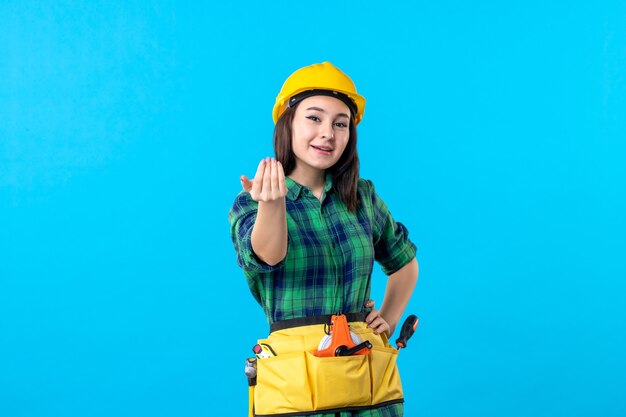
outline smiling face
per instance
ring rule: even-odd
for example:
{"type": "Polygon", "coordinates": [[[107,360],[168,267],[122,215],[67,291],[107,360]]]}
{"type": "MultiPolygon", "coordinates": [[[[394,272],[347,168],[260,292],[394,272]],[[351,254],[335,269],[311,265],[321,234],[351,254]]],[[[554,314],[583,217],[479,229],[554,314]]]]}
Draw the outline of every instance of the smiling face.
{"type": "Polygon", "coordinates": [[[301,101],[297,106],[292,123],[292,150],[295,156],[296,162],[295,170],[302,171],[315,172],[319,170],[324,171],[333,166],[340,158],[349,140],[349,129],[351,113],[347,105],[340,100],[329,96],[312,96],[301,101]]]}

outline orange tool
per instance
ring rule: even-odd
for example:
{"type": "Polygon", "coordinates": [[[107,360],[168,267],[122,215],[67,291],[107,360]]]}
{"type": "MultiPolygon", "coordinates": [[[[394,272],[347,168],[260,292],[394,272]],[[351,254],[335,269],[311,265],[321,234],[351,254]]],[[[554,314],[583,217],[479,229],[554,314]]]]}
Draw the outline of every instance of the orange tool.
{"type": "Polygon", "coordinates": [[[313,350],[313,355],[320,357],[344,356],[355,355],[364,355],[369,354],[372,347],[371,343],[367,340],[356,345],[352,340],[346,316],[342,314],[340,315],[332,315],[331,320],[330,329],[331,341],[328,347],[321,350],[313,350]]]}

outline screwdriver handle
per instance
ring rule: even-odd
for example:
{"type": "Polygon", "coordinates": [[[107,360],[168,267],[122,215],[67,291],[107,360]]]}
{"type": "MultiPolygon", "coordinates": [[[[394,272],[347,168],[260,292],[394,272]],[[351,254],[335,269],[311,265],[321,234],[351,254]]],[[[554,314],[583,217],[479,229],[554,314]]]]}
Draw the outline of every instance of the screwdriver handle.
{"type": "Polygon", "coordinates": [[[410,315],[405,321],[402,326],[399,338],[395,340],[396,342],[397,349],[406,348],[409,339],[415,331],[417,327],[419,319],[416,315],[410,315]]]}

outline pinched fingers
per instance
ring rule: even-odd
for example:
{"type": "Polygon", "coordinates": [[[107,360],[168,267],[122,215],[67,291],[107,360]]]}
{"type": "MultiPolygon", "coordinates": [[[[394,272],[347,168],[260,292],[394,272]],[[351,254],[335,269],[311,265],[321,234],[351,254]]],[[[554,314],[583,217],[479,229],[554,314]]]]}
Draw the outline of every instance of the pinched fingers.
{"type": "Polygon", "coordinates": [[[261,197],[262,201],[267,201],[271,199],[271,194],[272,190],[271,185],[271,175],[272,165],[271,160],[268,156],[265,161],[266,168],[262,180],[262,186],[261,197]]]}
{"type": "Polygon", "coordinates": [[[274,158],[269,159],[266,163],[269,169],[266,169],[263,182],[264,191],[263,195],[268,199],[263,201],[273,201],[285,197],[286,193],[286,187],[283,168],[279,161],[274,158]]]}
{"type": "Polygon", "coordinates": [[[273,158],[267,157],[260,161],[254,180],[250,181],[244,176],[241,177],[242,185],[246,191],[250,192],[251,198],[256,201],[262,201],[266,202],[280,199],[286,195],[286,186],[284,172],[282,165],[273,158]]]}
{"type": "Polygon", "coordinates": [[[282,165],[279,161],[278,164],[278,175],[279,191],[281,196],[286,196],[287,192],[286,182],[285,177],[284,170],[282,165]]]}
{"type": "Polygon", "coordinates": [[[278,167],[277,162],[276,160],[272,158],[271,163],[271,193],[272,199],[275,199],[280,198],[280,194],[278,178],[278,167]]]}
{"type": "MultiPolygon", "coordinates": [[[[264,159],[260,161],[258,166],[257,171],[253,180],[251,188],[246,191],[249,191],[252,199],[256,201],[259,201],[263,186],[262,180],[266,169],[266,160],[264,159]]],[[[245,183],[244,186],[245,188],[245,183]]]]}
{"type": "MultiPolygon", "coordinates": [[[[281,180],[282,167],[279,161],[278,161],[272,157],[271,164],[271,199],[276,200],[281,198],[286,195],[281,190],[281,180]]],[[[284,172],[282,175],[283,178],[282,181],[284,184],[284,172]]]]}

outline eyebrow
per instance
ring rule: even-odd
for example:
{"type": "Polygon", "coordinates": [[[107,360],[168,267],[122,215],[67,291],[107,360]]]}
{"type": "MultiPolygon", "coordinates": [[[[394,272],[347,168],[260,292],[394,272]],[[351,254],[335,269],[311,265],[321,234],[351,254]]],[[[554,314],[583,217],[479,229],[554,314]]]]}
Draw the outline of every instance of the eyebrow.
{"type": "MultiPolygon", "coordinates": [[[[306,109],[307,110],[314,110],[319,111],[323,113],[326,113],[326,111],[321,108],[317,107],[311,107],[306,109]]],[[[338,113],[337,116],[340,117],[345,117],[349,119],[350,118],[348,114],[344,113],[338,113]]]]}

